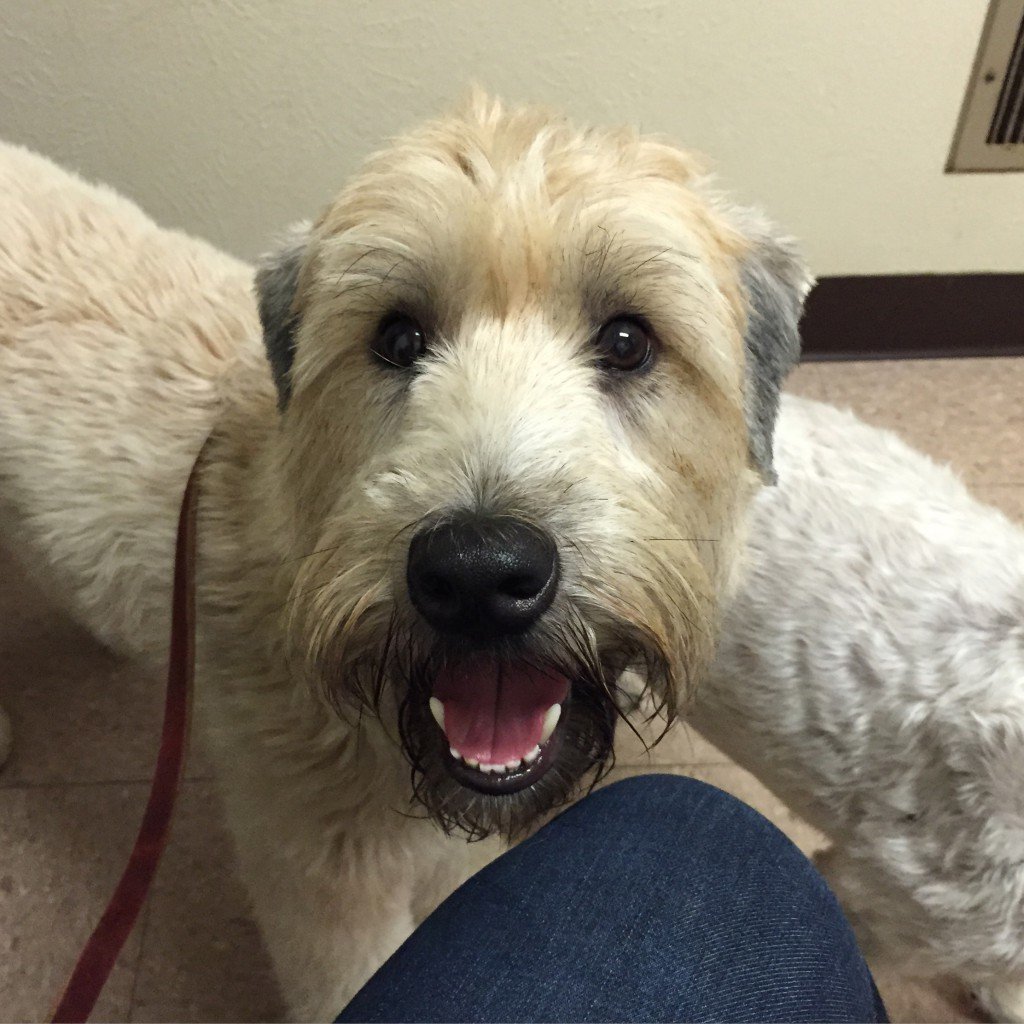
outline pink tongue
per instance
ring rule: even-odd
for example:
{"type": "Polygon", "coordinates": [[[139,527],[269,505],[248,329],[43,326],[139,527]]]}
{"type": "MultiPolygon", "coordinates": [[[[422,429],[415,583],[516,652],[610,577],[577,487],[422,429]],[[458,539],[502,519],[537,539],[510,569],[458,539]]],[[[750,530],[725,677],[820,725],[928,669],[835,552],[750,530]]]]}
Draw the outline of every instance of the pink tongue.
{"type": "Polygon", "coordinates": [[[482,657],[444,668],[435,682],[433,694],[444,706],[445,732],[451,746],[466,759],[472,759],[484,764],[503,764],[520,759],[540,743],[546,713],[552,705],[564,701],[568,694],[569,682],[565,676],[521,663],[509,664],[482,657]]]}

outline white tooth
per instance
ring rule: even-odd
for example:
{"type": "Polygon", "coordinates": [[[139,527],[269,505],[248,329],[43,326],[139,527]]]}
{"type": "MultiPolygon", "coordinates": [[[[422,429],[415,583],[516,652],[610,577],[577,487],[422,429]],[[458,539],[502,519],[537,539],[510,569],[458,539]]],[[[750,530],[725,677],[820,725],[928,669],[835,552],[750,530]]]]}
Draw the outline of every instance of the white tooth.
{"type": "Polygon", "coordinates": [[[504,765],[506,771],[512,771],[519,768],[521,764],[521,760],[511,760],[504,765]]]}
{"type": "Polygon", "coordinates": [[[465,763],[470,767],[475,768],[479,768],[479,762],[475,759],[469,758],[465,758],[465,763]]]}
{"type": "Polygon", "coordinates": [[[444,704],[438,699],[432,696],[429,700],[429,707],[433,717],[443,732],[445,728],[444,704]]]}
{"type": "Polygon", "coordinates": [[[463,760],[462,755],[454,747],[450,747],[450,755],[457,760],[463,760]]]}
{"type": "Polygon", "coordinates": [[[506,766],[503,764],[494,764],[490,766],[490,770],[494,773],[499,774],[504,774],[506,771],[506,766]]]}
{"type": "Polygon", "coordinates": [[[541,744],[545,743],[551,736],[559,720],[561,712],[561,704],[554,704],[548,710],[545,716],[540,743],[541,744]]]}
{"type": "Polygon", "coordinates": [[[529,764],[534,762],[540,755],[540,746],[538,745],[523,756],[523,764],[529,764]]]}

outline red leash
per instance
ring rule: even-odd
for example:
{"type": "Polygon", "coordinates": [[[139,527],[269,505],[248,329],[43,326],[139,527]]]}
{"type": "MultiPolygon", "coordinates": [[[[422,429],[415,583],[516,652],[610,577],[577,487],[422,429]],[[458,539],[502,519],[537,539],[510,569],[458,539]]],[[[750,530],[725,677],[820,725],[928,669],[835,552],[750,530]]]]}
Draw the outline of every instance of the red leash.
{"type": "Polygon", "coordinates": [[[53,1024],[85,1024],[145,901],[166,843],[185,758],[194,667],[195,607],[194,583],[197,476],[201,452],[189,476],[178,520],[173,587],[169,663],[161,743],[147,805],[131,855],[105,911],[83,949],[52,1015],[53,1024]]]}

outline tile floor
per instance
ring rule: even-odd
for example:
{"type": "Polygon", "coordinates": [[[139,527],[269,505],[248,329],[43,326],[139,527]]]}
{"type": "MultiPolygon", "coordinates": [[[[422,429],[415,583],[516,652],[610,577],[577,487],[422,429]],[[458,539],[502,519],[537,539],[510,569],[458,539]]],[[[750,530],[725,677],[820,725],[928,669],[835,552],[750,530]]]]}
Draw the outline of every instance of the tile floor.
{"type": "MultiPolygon", "coordinates": [[[[13,759],[0,775],[0,1020],[45,1020],[45,1014],[80,946],[105,903],[131,843],[145,797],[156,746],[162,696],[161,684],[108,655],[44,599],[33,584],[0,554],[0,700],[12,715],[17,743],[13,759]]],[[[145,1021],[271,1020],[282,1012],[268,963],[237,880],[209,773],[199,749],[191,761],[171,841],[153,894],[103,996],[94,1019],[145,1021]]],[[[792,391],[850,406],[870,422],[894,428],[912,443],[959,468],[979,496],[1024,522],[1024,359],[812,364],[801,367],[792,378],[792,391]]],[[[707,743],[682,730],[655,752],[658,766],[698,776],[728,789],[762,809],[810,852],[822,843],[819,836],[707,743]]],[[[970,1021],[957,991],[883,976],[881,980],[895,1020],[970,1021]]],[[[636,772],[645,759],[636,751],[622,759],[622,772],[636,772]]]]}

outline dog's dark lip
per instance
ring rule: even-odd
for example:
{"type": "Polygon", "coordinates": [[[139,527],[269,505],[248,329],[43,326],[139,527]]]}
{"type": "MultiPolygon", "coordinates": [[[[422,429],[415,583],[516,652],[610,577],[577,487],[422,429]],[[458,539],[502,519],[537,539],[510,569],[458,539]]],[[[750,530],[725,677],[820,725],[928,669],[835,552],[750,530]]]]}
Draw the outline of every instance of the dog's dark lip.
{"type": "Polygon", "coordinates": [[[507,795],[522,791],[534,784],[548,772],[557,760],[561,747],[565,716],[564,711],[553,733],[540,748],[540,753],[532,763],[502,774],[483,772],[466,764],[446,750],[443,755],[444,767],[458,783],[476,792],[487,795],[507,795]]]}

